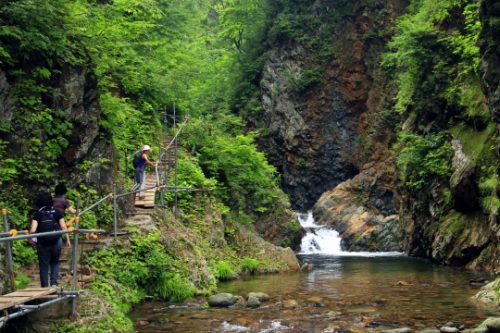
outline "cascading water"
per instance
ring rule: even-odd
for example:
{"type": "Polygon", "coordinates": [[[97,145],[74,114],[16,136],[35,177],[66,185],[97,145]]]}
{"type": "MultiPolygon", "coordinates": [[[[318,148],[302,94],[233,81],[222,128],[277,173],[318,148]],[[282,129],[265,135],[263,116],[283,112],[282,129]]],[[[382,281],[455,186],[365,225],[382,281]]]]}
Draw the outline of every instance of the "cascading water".
{"type": "Polygon", "coordinates": [[[404,255],[404,253],[398,252],[352,252],[342,251],[341,246],[341,239],[337,231],[321,225],[317,225],[313,217],[312,211],[305,213],[297,213],[298,220],[302,227],[306,230],[306,234],[302,240],[299,254],[313,254],[337,256],[399,256],[404,255]]]}

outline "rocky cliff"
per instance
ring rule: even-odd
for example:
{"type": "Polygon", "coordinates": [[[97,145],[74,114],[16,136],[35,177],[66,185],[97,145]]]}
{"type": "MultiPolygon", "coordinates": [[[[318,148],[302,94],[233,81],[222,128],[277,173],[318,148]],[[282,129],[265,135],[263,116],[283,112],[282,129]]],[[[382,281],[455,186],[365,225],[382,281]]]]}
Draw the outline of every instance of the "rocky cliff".
{"type": "MultiPolygon", "coordinates": [[[[447,96],[444,92],[452,89],[450,74],[461,66],[461,60],[447,54],[450,48],[441,46],[439,38],[465,32],[471,24],[465,17],[477,15],[477,5],[465,3],[454,7],[451,3],[440,2],[446,13],[433,31],[415,32],[422,58],[428,60],[412,83],[416,87],[405,110],[397,112],[391,111],[398,107],[393,101],[401,98],[401,81],[409,78],[396,75],[381,64],[382,57],[389,49],[392,33],[403,35],[411,26],[400,25],[395,29],[395,23],[407,9],[404,1],[360,1],[347,7],[343,2],[314,1],[312,5],[301,9],[301,14],[322,23],[314,27],[300,28],[301,39],[272,29],[269,41],[272,46],[262,76],[262,100],[266,115],[268,132],[263,136],[262,145],[283,175],[283,187],[289,193],[294,207],[303,210],[311,208],[318,223],[331,225],[341,233],[344,248],[350,250],[404,250],[412,255],[428,257],[443,263],[492,270],[499,268],[499,229],[497,208],[489,203],[498,201],[498,185],[494,185],[498,172],[498,155],[490,153],[498,131],[488,118],[466,110],[467,106],[447,96]],[[423,154],[421,159],[413,162],[420,184],[408,183],[408,165],[403,158],[415,158],[416,154],[423,154]],[[331,35],[320,44],[308,43],[311,36],[323,36],[332,23],[331,35]],[[443,177],[433,167],[443,162],[443,177]],[[408,146],[401,133],[415,139],[408,146]],[[416,151],[411,155],[402,156],[413,147],[416,151]],[[338,14],[332,20],[331,11],[338,14]],[[331,52],[324,54],[329,44],[331,52]],[[440,158],[425,163],[440,154],[440,158]],[[424,147],[418,148],[418,139],[424,147]]],[[[498,35],[494,18],[498,10],[493,2],[483,1],[481,9],[483,26],[480,40],[482,59],[482,82],[486,100],[494,120],[498,122],[498,35]]],[[[419,5],[412,3],[409,15],[418,15],[419,5]]],[[[402,61],[401,72],[410,67],[402,61]]],[[[475,92],[475,86],[471,90],[482,100],[481,92],[475,92]]],[[[405,42],[401,37],[392,47],[405,42]]],[[[485,104],[478,103],[477,109],[481,111],[485,104]]],[[[472,74],[470,82],[479,80],[472,74]]]]}
{"type": "MultiPolygon", "coordinates": [[[[377,148],[380,142],[374,141],[368,152],[360,135],[367,130],[370,114],[385,99],[382,94],[384,82],[377,79],[379,72],[378,63],[388,39],[389,30],[402,9],[405,1],[364,1],[353,3],[347,2],[315,1],[301,12],[304,20],[321,23],[311,27],[297,26],[297,34],[304,35],[298,38],[284,32],[278,27],[273,30],[269,42],[272,48],[263,69],[261,85],[267,132],[261,142],[271,161],[283,175],[282,185],[291,198],[293,208],[301,210],[310,209],[322,193],[358,173],[367,159],[367,154],[374,154],[376,159],[381,157],[377,148]]],[[[385,135],[379,132],[382,142],[385,135]]]]}

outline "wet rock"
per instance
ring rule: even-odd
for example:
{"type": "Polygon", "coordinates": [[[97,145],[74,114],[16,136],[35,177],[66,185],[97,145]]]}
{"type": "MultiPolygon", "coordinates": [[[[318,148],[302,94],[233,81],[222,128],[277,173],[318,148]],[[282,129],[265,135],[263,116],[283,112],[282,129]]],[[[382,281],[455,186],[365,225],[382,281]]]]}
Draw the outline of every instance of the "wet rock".
{"type": "Polygon", "coordinates": [[[301,267],[301,271],[306,272],[312,272],[314,269],[313,265],[309,263],[304,263],[301,267]]]}
{"type": "Polygon", "coordinates": [[[498,291],[500,288],[500,277],[492,282],[482,287],[481,290],[472,298],[484,304],[490,305],[498,307],[500,306],[500,294],[498,291]]]}
{"type": "Polygon", "coordinates": [[[399,328],[387,330],[383,330],[378,333],[407,333],[411,332],[411,329],[407,327],[402,327],[404,328],[399,328]]]}
{"type": "Polygon", "coordinates": [[[282,306],[285,308],[289,309],[290,308],[294,308],[298,307],[298,302],[295,300],[286,300],[282,302],[282,306]]]}
{"type": "Polygon", "coordinates": [[[400,325],[399,323],[389,321],[381,320],[376,320],[372,321],[366,326],[371,327],[378,327],[382,326],[387,327],[396,327],[400,325]]]}
{"type": "Polygon", "coordinates": [[[417,332],[419,333],[439,333],[440,331],[436,328],[426,328],[424,329],[417,332]]]}
{"type": "Polygon", "coordinates": [[[325,315],[327,316],[329,320],[334,320],[338,319],[341,315],[341,313],[339,312],[334,311],[330,311],[325,315]]]}
{"type": "Polygon", "coordinates": [[[258,298],[254,296],[250,296],[247,301],[246,304],[247,307],[254,308],[258,308],[260,306],[260,302],[258,298]]]}
{"type": "Polygon", "coordinates": [[[227,307],[235,304],[237,300],[237,298],[233,295],[229,293],[221,293],[210,296],[208,300],[208,304],[213,307],[227,307]]]}
{"type": "Polygon", "coordinates": [[[322,301],[322,298],[319,296],[313,296],[309,298],[306,300],[313,303],[318,303],[322,301]]]}
{"type": "Polygon", "coordinates": [[[270,299],[270,296],[268,294],[261,292],[250,292],[249,294],[248,292],[247,298],[254,297],[258,299],[260,301],[266,301],[270,299]]]}
{"type": "Polygon", "coordinates": [[[438,330],[443,333],[455,333],[460,331],[460,330],[464,329],[465,326],[457,323],[451,322],[449,322],[445,324],[438,330]]]}
{"type": "Polygon", "coordinates": [[[280,253],[281,254],[280,259],[286,263],[290,270],[296,271],[300,271],[300,266],[297,258],[295,254],[291,248],[287,247],[288,248],[278,248],[278,249],[280,253]]]}
{"type": "Polygon", "coordinates": [[[484,321],[477,327],[473,329],[471,333],[500,333],[500,317],[492,317],[488,318],[484,321]]]}
{"type": "Polygon", "coordinates": [[[138,327],[142,327],[146,326],[150,324],[150,322],[146,320],[141,320],[137,322],[136,321],[136,326],[138,327]]]}
{"type": "Polygon", "coordinates": [[[470,280],[469,283],[470,285],[475,286],[483,286],[489,283],[490,281],[486,279],[477,279],[475,280],[470,280]]]}
{"type": "Polygon", "coordinates": [[[402,251],[402,234],[399,216],[396,212],[394,204],[394,194],[384,186],[389,180],[390,176],[387,172],[389,161],[382,163],[373,164],[354,177],[341,183],[331,190],[323,193],[313,208],[313,213],[317,224],[329,226],[338,231],[342,239],[342,249],[352,251],[402,251]]]}
{"type": "Polygon", "coordinates": [[[245,307],[247,306],[247,302],[245,300],[242,296],[236,296],[236,301],[235,305],[241,307],[245,307]]]}
{"type": "Polygon", "coordinates": [[[399,281],[394,285],[399,286],[411,286],[412,284],[405,281],[399,281]]]}

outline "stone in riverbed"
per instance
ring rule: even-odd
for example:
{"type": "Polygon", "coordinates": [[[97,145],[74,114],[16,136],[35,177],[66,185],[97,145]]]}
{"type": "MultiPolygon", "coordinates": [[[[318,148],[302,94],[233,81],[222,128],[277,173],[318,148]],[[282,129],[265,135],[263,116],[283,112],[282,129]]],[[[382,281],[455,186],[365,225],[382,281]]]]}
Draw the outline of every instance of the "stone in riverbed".
{"type": "Polygon", "coordinates": [[[383,330],[378,333],[410,333],[411,331],[411,329],[407,327],[403,327],[403,328],[392,329],[388,330],[383,330]]]}
{"type": "Polygon", "coordinates": [[[258,298],[254,296],[250,296],[247,301],[246,306],[252,308],[258,308],[260,306],[260,302],[258,298]]]}
{"type": "Polygon", "coordinates": [[[236,303],[237,299],[235,296],[229,293],[221,293],[210,296],[208,300],[208,304],[213,307],[228,307],[236,303]]]}
{"type": "Polygon", "coordinates": [[[449,322],[445,324],[440,328],[440,332],[445,333],[455,333],[465,328],[464,325],[452,322],[449,322]]]}
{"type": "Polygon", "coordinates": [[[440,333],[440,331],[438,329],[434,328],[426,328],[417,332],[420,333],[440,333]]]}
{"type": "Polygon", "coordinates": [[[294,308],[298,307],[298,302],[295,300],[285,300],[284,302],[283,300],[283,304],[282,302],[284,308],[294,308]]]}
{"type": "Polygon", "coordinates": [[[247,298],[254,297],[255,297],[260,301],[266,301],[270,299],[270,296],[268,294],[261,292],[250,292],[247,296],[247,298]]]}
{"type": "Polygon", "coordinates": [[[459,329],[456,327],[446,326],[444,326],[440,328],[440,332],[443,333],[455,333],[459,332],[459,329]]]}
{"type": "Polygon", "coordinates": [[[473,329],[471,333],[500,333],[500,317],[492,317],[488,318],[480,324],[477,328],[473,329]]]}

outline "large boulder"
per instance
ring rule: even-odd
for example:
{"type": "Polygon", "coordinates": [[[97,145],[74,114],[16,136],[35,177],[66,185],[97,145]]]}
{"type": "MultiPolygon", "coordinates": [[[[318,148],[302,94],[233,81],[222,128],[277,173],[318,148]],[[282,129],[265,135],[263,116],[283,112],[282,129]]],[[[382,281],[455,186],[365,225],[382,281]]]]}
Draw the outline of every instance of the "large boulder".
{"type": "Polygon", "coordinates": [[[210,296],[208,300],[208,304],[212,307],[228,307],[235,304],[237,300],[237,297],[232,294],[228,293],[221,293],[210,296]]]}
{"type": "Polygon", "coordinates": [[[357,176],[340,184],[332,190],[324,193],[314,207],[313,213],[318,224],[327,225],[338,231],[343,241],[342,246],[343,250],[358,251],[362,250],[377,251],[399,251],[403,250],[399,215],[395,209],[394,203],[395,199],[391,188],[386,185],[390,183],[386,169],[388,165],[379,163],[370,165],[357,176]]]}

